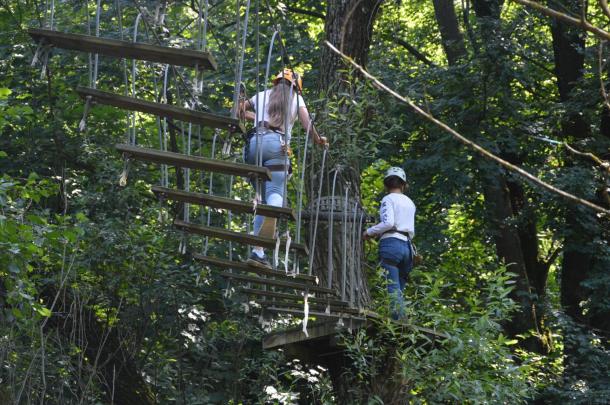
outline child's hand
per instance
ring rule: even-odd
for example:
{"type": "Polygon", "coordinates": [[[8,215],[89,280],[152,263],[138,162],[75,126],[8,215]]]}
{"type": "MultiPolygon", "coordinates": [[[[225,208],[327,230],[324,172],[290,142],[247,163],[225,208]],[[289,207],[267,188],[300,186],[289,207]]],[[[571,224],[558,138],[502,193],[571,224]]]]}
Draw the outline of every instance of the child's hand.
{"type": "Polygon", "coordinates": [[[365,241],[371,239],[372,237],[366,232],[368,231],[364,231],[362,235],[362,239],[365,241]]]}

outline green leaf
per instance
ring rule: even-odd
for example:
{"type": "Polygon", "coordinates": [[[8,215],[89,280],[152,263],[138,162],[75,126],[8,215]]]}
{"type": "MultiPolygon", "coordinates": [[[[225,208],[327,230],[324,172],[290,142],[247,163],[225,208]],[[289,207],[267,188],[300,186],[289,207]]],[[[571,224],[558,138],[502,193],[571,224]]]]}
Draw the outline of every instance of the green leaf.
{"type": "Polygon", "coordinates": [[[4,99],[8,97],[12,92],[13,91],[7,88],[0,87],[0,99],[4,99]]]}
{"type": "Polygon", "coordinates": [[[44,306],[39,306],[41,307],[37,308],[37,311],[41,316],[46,317],[50,317],[52,314],[51,310],[44,306]]]}

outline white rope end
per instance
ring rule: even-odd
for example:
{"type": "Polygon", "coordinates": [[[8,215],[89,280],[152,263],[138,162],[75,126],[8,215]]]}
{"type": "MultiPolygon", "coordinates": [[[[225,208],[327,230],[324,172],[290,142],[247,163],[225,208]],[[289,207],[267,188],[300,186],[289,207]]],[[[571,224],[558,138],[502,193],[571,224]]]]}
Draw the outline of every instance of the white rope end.
{"type": "Polygon", "coordinates": [[[286,231],[286,241],[285,260],[285,273],[288,274],[289,272],[289,268],[288,270],[289,264],[289,251],[291,243],[291,237],[289,231],[286,231]]]}
{"type": "Polygon", "coordinates": [[[127,184],[128,175],[129,167],[128,169],[128,164],[126,163],[122,172],[119,179],[119,184],[121,187],[125,187],[127,184]]]}
{"type": "Polygon", "coordinates": [[[309,295],[306,291],[304,294],[304,316],[302,322],[303,327],[302,330],[306,337],[308,337],[308,333],[307,328],[309,312],[308,297],[309,295]]]}

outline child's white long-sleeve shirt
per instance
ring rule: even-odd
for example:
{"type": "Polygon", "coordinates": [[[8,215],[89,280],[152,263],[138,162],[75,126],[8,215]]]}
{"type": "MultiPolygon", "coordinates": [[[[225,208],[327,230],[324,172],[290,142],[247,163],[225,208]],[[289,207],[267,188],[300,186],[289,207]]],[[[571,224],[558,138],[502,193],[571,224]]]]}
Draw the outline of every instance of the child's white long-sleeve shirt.
{"type": "Polygon", "coordinates": [[[415,233],[415,216],[416,206],[410,198],[401,193],[391,193],[382,198],[380,209],[380,220],[381,222],[367,229],[367,234],[371,236],[382,235],[381,239],[392,237],[398,238],[404,240],[408,240],[407,236],[396,232],[387,232],[393,230],[404,232],[408,232],[412,239],[415,233]]]}

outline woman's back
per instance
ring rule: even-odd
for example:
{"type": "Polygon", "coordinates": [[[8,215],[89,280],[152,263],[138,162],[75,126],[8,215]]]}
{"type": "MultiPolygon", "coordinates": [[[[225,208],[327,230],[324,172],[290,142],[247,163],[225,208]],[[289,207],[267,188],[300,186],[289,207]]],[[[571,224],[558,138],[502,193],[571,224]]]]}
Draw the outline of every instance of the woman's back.
{"type": "Polygon", "coordinates": [[[305,103],[301,95],[289,86],[277,85],[274,88],[259,92],[249,100],[256,113],[256,122],[260,125],[266,123],[269,125],[280,128],[284,131],[290,133],[297,117],[299,108],[305,107],[305,103]],[[283,106],[288,106],[287,126],[282,125],[285,118],[284,115],[286,111],[283,106]],[[274,108],[274,103],[280,107],[274,108]],[[258,107],[264,105],[264,109],[258,107]]]}

